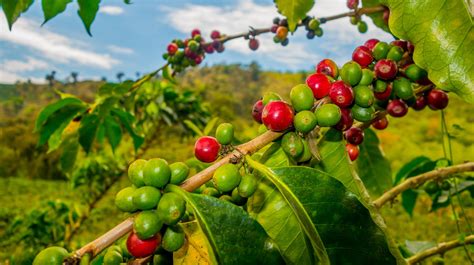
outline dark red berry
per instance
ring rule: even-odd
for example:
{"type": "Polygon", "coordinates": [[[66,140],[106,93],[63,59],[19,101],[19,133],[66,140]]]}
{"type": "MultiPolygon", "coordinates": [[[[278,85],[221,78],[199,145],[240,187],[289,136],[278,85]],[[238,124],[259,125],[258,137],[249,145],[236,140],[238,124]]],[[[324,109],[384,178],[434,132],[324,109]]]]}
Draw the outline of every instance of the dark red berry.
{"type": "Polygon", "coordinates": [[[276,33],[278,29],[279,25],[275,24],[273,26],[272,24],[271,31],[272,33],[276,33]]]}
{"type": "Polygon", "coordinates": [[[291,127],[293,123],[294,114],[293,110],[286,102],[282,101],[271,101],[265,106],[262,112],[262,121],[265,126],[269,129],[273,131],[283,131],[291,127]]]}
{"type": "Polygon", "coordinates": [[[433,89],[428,93],[427,98],[428,105],[431,109],[436,110],[440,110],[446,108],[449,102],[448,94],[445,92],[441,90],[437,89],[433,89]]]}
{"type": "Polygon", "coordinates": [[[159,245],[161,241],[161,235],[157,234],[153,237],[145,240],[141,240],[136,234],[132,232],[129,236],[126,243],[128,252],[134,257],[139,258],[143,258],[152,255],[155,251],[159,245]]]}
{"type": "Polygon", "coordinates": [[[383,13],[383,19],[386,24],[390,23],[389,22],[390,12],[391,11],[387,8],[386,7],[383,13]]]}
{"type": "Polygon", "coordinates": [[[350,109],[341,109],[341,118],[339,122],[333,127],[336,129],[341,131],[345,131],[352,127],[353,123],[354,119],[353,121],[352,113],[350,109]]]}
{"type": "Polygon", "coordinates": [[[357,127],[353,127],[351,128],[345,132],[345,137],[348,143],[355,145],[358,145],[362,143],[364,138],[364,134],[363,130],[357,127]]]}
{"type": "Polygon", "coordinates": [[[352,88],[341,80],[339,81],[333,82],[329,91],[329,96],[332,102],[338,106],[342,108],[344,108],[349,107],[352,103],[354,99],[354,96],[352,88]]]}
{"type": "Polygon", "coordinates": [[[427,103],[426,97],[422,96],[421,96],[417,98],[415,102],[411,107],[415,110],[419,111],[424,109],[426,107],[427,103]]]}
{"type": "Polygon", "coordinates": [[[197,35],[201,35],[201,33],[199,29],[193,29],[191,33],[191,36],[194,37],[197,35]]]}
{"type": "Polygon", "coordinates": [[[338,69],[338,68],[335,62],[329,59],[324,59],[318,63],[316,67],[316,71],[317,73],[321,73],[329,76],[333,78],[337,78],[339,74],[338,69]]]}
{"type": "Polygon", "coordinates": [[[220,38],[220,36],[221,36],[219,31],[215,30],[213,30],[210,35],[211,39],[215,40],[216,39],[220,38]]]}
{"type": "Polygon", "coordinates": [[[203,57],[201,56],[197,56],[196,58],[195,56],[194,62],[198,65],[203,61],[203,57]]]}
{"type": "Polygon", "coordinates": [[[249,41],[249,48],[254,51],[258,49],[259,45],[259,41],[257,39],[253,38],[252,37],[249,41]]]}
{"type": "Polygon", "coordinates": [[[359,147],[356,145],[354,145],[349,143],[347,144],[346,145],[346,150],[351,160],[352,161],[356,160],[359,154],[359,147]]]}
{"type": "Polygon", "coordinates": [[[262,123],[262,113],[264,106],[262,100],[258,100],[253,106],[252,111],[252,116],[255,121],[259,123],[262,123]]]}
{"type": "Polygon", "coordinates": [[[370,50],[374,50],[373,49],[378,42],[381,42],[377,39],[371,39],[367,40],[364,44],[364,46],[370,49],[370,50]]]}
{"type": "Polygon", "coordinates": [[[206,46],[202,46],[204,47],[204,51],[209,54],[212,54],[214,51],[214,47],[211,45],[204,45],[206,46]]]}
{"type": "Polygon", "coordinates": [[[328,95],[331,87],[331,83],[328,77],[324,74],[319,73],[315,73],[307,77],[306,82],[307,86],[311,88],[313,94],[316,99],[320,99],[328,95]]]}
{"type": "Polygon", "coordinates": [[[382,117],[382,118],[376,120],[372,122],[372,125],[375,129],[382,130],[386,128],[387,128],[388,124],[388,119],[386,117],[382,117]]]}
{"type": "Polygon", "coordinates": [[[387,106],[387,111],[391,116],[396,117],[402,117],[406,115],[408,111],[408,107],[406,103],[403,101],[399,99],[394,99],[396,100],[392,100],[387,106]]]}
{"type": "Polygon", "coordinates": [[[386,89],[384,92],[374,92],[374,94],[375,98],[381,101],[384,101],[389,99],[391,95],[392,91],[392,83],[388,83],[390,84],[387,84],[386,89]]]}
{"type": "Polygon", "coordinates": [[[362,68],[366,68],[367,67],[372,63],[373,59],[372,53],[370,49],[365,46],[358,46],[354,51],[352,55],[352,60],[358,63],[362,68]]]}
{"type": "Polygon", "coordinates": [[[414,47],[415,48],[413,44],[412,43],[408,41],[407,44],[407,50],[411,55],[414,51],[414,47]]]}
{"type": "Polygon", "coordinates": [[[346,4],[349,9],[355,9],[359,4],[359,0],[347,0],[346,4]]]}
{"type": "Polygon", "coordinates": [[[199,160],[206,163],[210,163],[215,161],[218,157],[220,148],[220,144],[218,142],[216,138],[209,136],[203,136],[198,139],[195,144],[194,151],[195,157],[199,160]]]}
{"type": "Polygon", "coordinates": [[[197,55],[197,54],[192,51],[189,47],[186,47],[184,50],[184,52],[185,56],[191,59],[195,59],[197,55]]]}
{"type": "Polygon", "coordinates": [[[401,48],[405,51],[407,51],[407,41],[403,40],[395,40],[390,43],[390,44],[394,46],[397,46],[401,48]]]}
{"type": "Polygon", "coordinates": [[[170,43],[167,47],[168,54],[170,55],[174,55],[178,50],[178,45],[175,43],[170,43]]]}
{"type": "Polygon", "coordinates": [[[375,64],[374,71],[377,78],[385,80],[389,80],[393,79],[396,75],[398,71],[398,69],[397,65],[393,60],[387,59],[381,59],[375,64]]]}

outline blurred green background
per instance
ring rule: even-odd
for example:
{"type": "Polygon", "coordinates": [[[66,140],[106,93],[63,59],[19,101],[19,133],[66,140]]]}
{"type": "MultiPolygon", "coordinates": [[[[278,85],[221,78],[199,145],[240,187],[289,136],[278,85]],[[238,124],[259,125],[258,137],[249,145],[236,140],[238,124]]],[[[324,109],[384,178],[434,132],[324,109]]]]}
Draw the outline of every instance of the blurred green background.
{"type": "MultiPolygon", "coordinates": [[[[29,83],[18,83],[14,85],[0,85],[0,196],[2,200],[0,211],[0,264],[20,263],[27,264],[35,251],[53,241],[64,243],[71,250],[92,240],[120,222],[126,215],[115,208],[113,201],[115,192],[128,185],[126,176],[120,174],[123,169],[118,162],[125,158],[121,153],[130,150],[128,146],[116,152],[116,158],[112,155],[108,145],[104,145],[106,156],[91,161],[87,172],[82,174],[118,174],[95,194],[89,194],[87,184],[76,189],[59,167],[60,158],[58,150],[47,154],[47,148],[37,146],[38,135],[33,132],[34,121],[41,108],[57,99],[56,89],[76,95],[86,101],[91,101],[101,82],[90,82],[68,83],[56,81],[49,85],[37,85],[29,83]],[[53,225],[57,220],[70,224],[62,230],[53,225]],[[112,168],[101,168],[99,159],[106,159],[112,168]],[[44,224],[50,224],[51,229],[42,231],[44,224]],[[91,205],[91,211],[83,207],[84,202],[91,205]]],[[[257,124],[252,122],[250,114],[251,107],[260,95],[267,91],[274,91],[287,98],[291,87],[304,81],[307,73],[265,72],[255,63],[248,65],[220,65],[190,70],[177,78],[179,89],[194,91],[202,97],[212,116],[218,117],[220,122],[232,122],[236,127],[236,133],[239,141],[245,141],[257,135],[257,124]]],[[[377,132],[394,175],[403,164],[420,155],[435,159],[443,157],[440,112],[426,109],[420,112],[410,111],[406,117],[398,119],[390,118],[390,125],[387,130],[377,132]]],[[[431,200],[426,196],[420,196],[412,218],[403,210],[399,203],[384,208],[382,212],[395,239],[400,242],[407,240],[433,241],[440,242],[458,238],[456,223],[451,207],[444,208],[430,213],[431,200]]],[[[450,104],[445,112],[452,141],[454,164],[474,159],[474,106],[465,103],[454,94],[450,94],[450,104]]],[[[191,157],[194,138],[190,136],[183,137],[175,127],[162,127],[142,158],[162,157],[170,162],[186,160],[191,157]]],[[[468,264],[464,251],[460,248],[445,254],[446,264],[468,264]]],[[[468,219],[474,220],[473,202],[468,193],[461,195],[468,219]]],[[[463,232],[467,233],[467,225],[460,213],[459,202],[454,199],[455,211],[460,215],[460,225],[463,232]]]]}

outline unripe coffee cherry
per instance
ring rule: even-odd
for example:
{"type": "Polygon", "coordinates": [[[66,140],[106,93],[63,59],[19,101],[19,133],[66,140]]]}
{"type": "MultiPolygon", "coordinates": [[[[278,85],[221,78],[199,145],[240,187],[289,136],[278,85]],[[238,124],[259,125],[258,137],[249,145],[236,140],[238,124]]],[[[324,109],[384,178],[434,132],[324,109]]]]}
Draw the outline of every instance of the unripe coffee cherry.
{"type": "Polygon", "coordinates": [[[358,31],[361,33],[366,33],[368,29],[367,23],[364,21],[359,21],[357,25],[358,31]]]}
{"type": "Polygon", "coordinates": [[[262,100],[258,100],[253,106],[252,111],[252,116],[255,121],[259,123],[262,123],[262,113],[264,106],[262,100]]]}
{"type": "Polygon", "coordinates": [[[209,136],[205,136],[201,137],[196,141],[194,149],[194,153],[197,159],[203,162],[208,163],[214,162],[217,158],[219,154],[220,146],[216,138],[209,136]]]}
{"type": "Polygon", "coordinates": [[[312,112],[307,110],[303,110],[303,111],[297,113],[294,118],[294,126],[296,130],[297,131],[303,133],[307,133],[313,130],[317,124],[316,115],[312,112]]]}
{"type": "Polygon", "coordinates": [[[436,110],[440,110],[446,108],[449,102],[448,94],[445,92],[441,90],[437,89],[433,89],[428,93],[427,97],[428,105],[431,109],[436,110]]]}
{"type": "Polygon", "coordinates": [[[341,72],[341,77],[344,82],[352,86],[353,86],[357,85],[360,81],[362,77],[362,71],[361,66],[357,63],[353,61],[349,62],[348,62],[342,67],[341,72]]]}
{"type": "Polygon", "coordinates": [[[370,49],[365,46],[360,46],[356,48],[352,54],[352,60],[358,63],[362,68],[366,68],[367,67],[372,63],[373,59],[372,53],[370,49]]]}
{"type": "Polygon", "coordinates": [[[387,107],[387,111],[391,116],[396,117],[402,117],[406,115],[408,111],[408,107],[406,103],[403,101],[398,99],[394,99],[389,103],[387,107]]]}
{"type": "Polygon", "coordinates": [[[337,105],[333,104],[325,104],[316,109],[315,113],[317,122],[321,127],[330,127],[336,125],[340,121],[341,117],[341,111],[339,107],[337,105]]]}
{"type": "Polygon", "coordinates": [[[348,143],[355,145],[358,145],[362,143],[364,138],[364,134],[363,130],[357,127],[353,127],[351,128],[345,132],[345,137],[348,143]]]}
{"type": "Polygon", "coordinates": [[[356,145],[354,145],[349,143],[347,144],[346,145],[346,150],[348,154],[351,161],[353,161],[357,159],[359,154],[359,147],[356,145]]]}
{"type": "Polygon", "coordinates": [[[306,82],[307,86],[312,90],[315,99],[320,99],[328,95],[331,87],[331,82],[327,76],[327,75],[320,73],[316,73],[307,77],[306,82]]]}
{"type": "Polygon", "coordinates": [[[385,59],[390,49],[390,45],[385,42],[378,42],[372,49],[372,53],[375,60],[378,60],[385,59]]]}
{"type": "MultiPolygon", "coordinates": [[[[392,84],[390,83],[388,84],[387,84],[384,91],[382,92],[375,92],[374,94],[375,98],[381,101],[384,101],[389,99],[392,92],[392,84]]],[[[379,82],[379,80],[376,81],[379,82]]]]}
{"type": "Polygon", "coordinates": [[[293,110],[286,102],[280,101],[270,101],[264,108],[262,114],[262,120],[264,125],[269,129],[273,131],[283,131],[291,127],[293,123],[293,119],[294,115],[293,110]]]}
{"type": "Polygon", "coordinates": [[[321,73],[329,76],[335,79],[338,77],[339,73],[338,68],[335,62],[329,59],[324,59],[318,63],[316,67],[316,71],[317,73],[321,73]]]}
{"type": "Polygon", "coordinates": [[[332,102],[338,106],[342,108],[344,108],[348,107],[352,104],[354,97],[352,88],[343,81],[337,81],[332,84],[332,85],[329,92],[329,96],[332,102]]]}
{"type": "Polygon", "coordinates": [[[313,107],[314,103],[314,98],[312,90],[305,84],[302,84],[295,86],[291,89],[290,93],[290,97],[293,108],[298,112],[304,110],[309,110],[313,107]]]}
{"type": "Polygon", "coordinates": [[[395,93],[395,95],[401,99],[406,100],[413,97],[414,96],[414,92],[412,84],[408,79],[402,77],[397,79],[393,82],[393,89],[395,93]]]}
{"type": "Polygon", "coordinates": [[[393,79],[396,75],[398,71],[398,68],[395,62],[391,60],[387,59],[380,59],[376,64],[374,68],[375,73],[376,77],[385,80],[389,80],[393,79]]]}

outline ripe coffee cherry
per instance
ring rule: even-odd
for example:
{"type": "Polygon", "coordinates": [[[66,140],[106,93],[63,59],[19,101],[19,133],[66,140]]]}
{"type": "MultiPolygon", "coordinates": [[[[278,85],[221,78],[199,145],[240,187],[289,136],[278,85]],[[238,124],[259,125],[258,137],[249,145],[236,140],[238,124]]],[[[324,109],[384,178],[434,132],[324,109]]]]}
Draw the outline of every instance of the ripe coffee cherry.
{"type": "Polygon", "coordinates": [[[144,167],[143,171],[144,177],[144,181],[147,186],[152,186],[158,188],[163,188],[169,182],[171,175],[171,171],[166,160],[157,158],[148,160],[144,167]]]}
{"type": "Polygon", "coordinates": [[[218,157],[220,148],[220,144],[218,142],[216,138],[208,136],[204,136],[202,137],[201,137],[196,141],[194,149],[194,153],[197,159],[203,162],[208,163],[214,162],[218,157]]]}
{"type": "Polygon", "coordinates": [[[376,77],[385,80],[389,80],[393,79],[396,75],[398,71],[397,65],[394,61],[387,59],[380,59],[376,64],[374,68],[375,73],[376,77]]]}
{"type": "Polygon", "coordinates": [[[197,35],[201,35],[201,33],[199,29],[193,29],[191,33],[191,35],[193,38],[197,35]]]}
{"type": "Polygon", "coordinates": [[[282,138],[281,146],[284,152],[291,157],[295,159],[300,156],[303,152],[303,142],[301,138],[294,132],[287,132],[282,138]]]}
{"type": "Polygon", "coordinates": [[[407,100],[413,97],[414,96],[414,92],[412,84],[408,79],[404,78],[397,78],[393,83],[393,89],[395,93],[396,96],[402,99],[407,100]]]}
{"type": "Polygon", "coordinates": [[[281,97],[276,93],[272,92],[268,92],[264,94],[262,100],[263,105],[267,105],[269,102],[274,101],[280,101],[281,99],[281,97]]]}
{"type": "Polygon", "coordinates": [[[227,145],[231,143],[234,137],[234,128],[232,124],[228,123],[223,123],[219,125],[216,130],[216,138],[220,144],[225,145],[227,145]]]}
{"type": "Polygon", "coordinates": [[[188,177],[190,169],[189,168],[185,163],[181,162],[176,162],[170,165],[171,174],[170,183],[175,185],[179,185],[180,184],[188,177]]]}
{"type": "Polygon", "coordinates": [[[313,107],[314,103],[314,98],[312,90],[305,84],[302,84],[295,86],[291,89],[290,93],[290,97],[293,108],[298,112],[304,110],[309,110],[313,107]]]}
{"type": "Polygon", "coordinates": [[[404,51],[403,49],[397,46],[392,46],[387,54],[387,59],[390,59],[396,62],[400,61],[403,57],[404,51]]]}
{"type": "Polygon", "coordinates": [[[152,237],[159,232],[163,225],[163,223],[160,218],[155,211],[142,211],[135,217],[133,227],[135,232],[140,239],[147,239],[152,237]]]}
{"type": "Polygon", "coordinates": [[[362,69],[362,75],[361,79],[359,83],[359,85],[363,85],[367,86],[371,84],[372,84],[374,77],[374,72],[369,69],[362,69]]]}
{"type": "Polygon", "coordinates": [[[159,203],[156,212],[165,225],[175,225],[181,220],[185,213],[186,209],[186,203],[184,199],[180,196],[172,192],[168,192],[163,195],[159,203]]]}
{"type": "Polygon", "coordinates": [[[406,115],[408,111],[408,107],[406,103],[403,101],[398,99],[394,99],[389,103],[387,107],[387,111],[391,116],[396,117],[402,117],[406,115]]]}
{"type": "Polygon", "coordinates": [[[347,0],[346,4],[349,9],[355,9],[359,4],[359,0],[347,0]]]}
{"type": "Polygon", "coordinates": [[[422,96],[419,97],[417,97],[415,102],[416,103],[411,106],[414,110],[419,111],[425,108],[427,104],[427,102],[426,97],[422,96]]]}
{"type": "Polygon", "coordinates": [[[137,209],[133,202],[133,195],[136,189],[135,187],[126,187],[118,192],[116,195],[115,200],[115,205],[121,210],[127,212],[132,212],[136,210],[138,210],[137,209]]]}
{"type": "Polygon", "coordinates": [[[262,113],[262,120],[264,125],[269,129],[273,131],[283,131],[291,127],[293,123],[293,119],[294,115],[292,108],[286,103],[282,101],[272,101],[265,106],[262,113]]]}
{"type": "Polygon", "coordinates": [[[339,107],[337,105],[333,104],[325,104],[316,109],[315,116],[316,114],[317,123],[322,127],[330,127],[335,125],[340,121],[341,117],[341,111],[339,107]]]}
{"type": "Polygon", "coordinates": [[[343,81],[337,81],[332,84],[332,85],[329,92],[329,96],[332,102],[338,106],[342,108],[344,108],[348,107],[352,104],[354,97],[352,88],[343,81]]]}
{"type": "Polygon", "coordinates": [[[262,100],[258,100],[253,106],[252,111],[252,116],[255,121],[259,123],[262,123],[262,113],[264,106],[262,100]]]}
{"type": "Polygon", "coordinates": [[[147,160],[139,159],[130,164],[130,165],[128,169],[128,176],[130,180],[136,187],[140,187],[145,185],[143,178],[143,170],[147,160]]]}
{"type": "Polygon", "coordinates": [[[345,131],[352,127],[353,123],[353,121],[352,114],[350,109],[341,109],[341,118],[339,122],[333,127],[336,128],[337,130],[344,131],[345,131]]]}
{"type": "Polygon", "coordinates": [[[411,80],[414,82],[416,82],[426,77],[427,76],[427,72],[415,64],[411,64],[407,66],[406,66],[404,70],[404,74],[411,80]]]}
{"type": "Polygon", "coordinates": [[[387,128],[388,124],[388,119],[386,117],[382,117],[382,118],[376,120],[372,122],[372,125],[375,129],[382,130],[386,128],[387,128]]]}
{"type": "Polygon", "coordinates": [[[307,133],[313,130],[317,124],[316,116],[313,112],[306,110],[299,112],[295,115],[294,120],[294,126],[296,130],[297,131],[303,133],[307,133]]]}
{"type": "Polygon", "coordinates": [[[364,138],[364,134],[363,130],[357,127],[353,127],[351,128],[345,132],[345,137],[348,143],[355,145],[358,145],[362,143],[364,138]]]}
{"type": "Polygon", "coordinates": [[[386,25],[387,23],[388,25],[390,14],[390,10],[387,8],[386,8],[383,13],[383,19],[386,25]]]}
{"type": "Polygon", "coordinates": [[[137,189],[133,192],[133,196],[132,200],[135,207],[140,210],[150,210],[156,207],[156,206],[160,200],[161,196],[161,192],[157,188],[150,186],[144,186],[137,189]]]}
{"type": "Polygon", "coordinates": [[[316,68],[316,72],[319,73],[321,73],[330,76],[335,79],[338,77],[339,73],[338,68],[335,62],[329,59],[324,59],[317,64],[316,68]]]}
{"type": "Polygon", "coordinates": [[[362,77],[362,71],[361,67],[358,63],[351,61],[352,62],[348,62],[342,67],[341,72],[341,77],[344,82],[353,86],[357,85],[360,81],[362,77]]]}
{"type": "Polygon", "coordinates": [[[390,46],[390,45],[385,42],[379,42],[373,47],[372,51],[373,57],[377,60],[385,59],[391,47],[390,46]]]}
{"type": "Polygon", "coordinates": [[[231,191],[236,187],[238,186],[241,180],[241,176],[239,170],[236,165],[232,164],[225,164],[220,167],[214,172],[213,177],[213,182],[215,187],[221,192],[227,192],[231,191]]]}
{"type": "Polygon", "coordinates": [[[392,46],[396,46],[400,47],[403,51],[407,51],[407,41],[403,40],[395,40],[390,43],[392,46]]]}
{"type": "Polygon", "coordinates": [[[141,240],[136,234],[132,232],[129,236],[127,240],[127,249],[128,251],[133,257],[138,258],[143,258],[152,255],[158,247],[160,242],[161,242],[161,235],[157,234],[153,237],[145,240],[141,240]]]}
{"type": "Polygon", "coordinates": [[[367,40],[364,44],[364,46],[365,46],[371,50],[373,50],[373,49],[375,46],[379,41],[378,39],[371,39],[367,40]]]}
{"type": "Polygon", "coordinates": [[[33,265],[62,265],[64,260],[69,254],[66,249],[65,249],[61,247],[52,246],[54,247],[49,247],[45,249],[38,253],[33,261],[33,265]]]}
{"type": "Polygon", "coordinates": [[[355,103],[360,106],[363,107],[368,107],[372,106],[375,100],[373,91],[367,86],[360,85],[355,87],[353,91],[354,91],[355,103]]]}
{"type": "Polygon", "coordinates": [[[168,54],[170,55],[174,55],[178,50],[178,45],[175,43],[170,43],[167,47],[168,54]]]}
{"type": "MultiPolygon", "coordinates": [[[[391,95],[392,91],[392,84],[390,83],[388,84],[386,84],[385,91],[381,92],[375,92],[374,94],[375,98],[381,101],[384,101],[389,99],[391,95]]],[[[379,80],[377,80],[377,84],[379,82],[379,80]]],[[[382,81],[380,81],[380,82],[384,82],[382,81]]]]}
{"type": "Polygon", "coordinates": [[[316,73],[307,77],[306,82],[307,86],[312,90],[314,98],[319,99],[320,99],[328,95],[331,87],[331,82],[328,77],[324,74],[320,73],[316,73]]]}
{"type": "Polygon", "coordinates": [[[258,49],[259,45],[259,41],[257,39],[253,38],[252,37],[249,41],[249,48],[254,51],[258,49]]]}
{"type": "Polygon", "coordinates": [[[359,147],[356,145],[354,145],[349,143],[347,144],[346,145],[346,150],[348,154],[351,161],[353,161],[357,159],[359,154],[359,147]]]}
{"type": "Polygon", "coordinates": [[[358,46],[354,51],[352,55],[352,60],[358,63],[361,67],[365,68],[369,66],[372,63],[373,59],[372,53],[370,49],[365,46],[358,46]]]}
{"type": "Polygon", "coordinates": [[[368,122],[372,120],[375,113],[375,109],[373,106],[365,108],[366,107],[362,107],[356,104],[351,108],[353,118],[358,121],[364,122],[368,122]]]}
{"type": "Polygon", "coordinates": [[[210,35],[211,39],[215,40],[216,39],[220,38],[221,36],[220,32],[216,30],[213,30],[210,35]]]}
{"type": "Polygon", "coordinates": [[[279,26],[277,24],[273,24],[275,25],[272,25],[271,30],[272,33],[276,33],[277,30],[279,26]]]}
{"type": "Polygon", "coordinates": [[[358,31],[361,33],[366,33],[368,29],[367,23],[363,21],[359,21],[357,24],[358,31]]]}
{"type": "Polygon", "coordinates": [[[280,40],[283,40],[287,38],[288,32],[288,28],[284,26],[279,26],[277,30],[276,35],[280,40]]]}
{"type": "Polygon", "coordinates": [[[433,89],[428,93],[427,97],[428,105],[431,109],[436,110],[440,110],[446,108],[449,102],[448,94],[445,92],[441,90],[437,89],[433,89]]]}
{"type": "Polygon", "coordinates": [[[164,249],[169,252],[177,251],[179,249],[184,245],[185,239],[185,234],[181,227],[177,226],[171,226],[166,229],[166,231],[163,236],[162,245],[163,249],[164,249]]]}

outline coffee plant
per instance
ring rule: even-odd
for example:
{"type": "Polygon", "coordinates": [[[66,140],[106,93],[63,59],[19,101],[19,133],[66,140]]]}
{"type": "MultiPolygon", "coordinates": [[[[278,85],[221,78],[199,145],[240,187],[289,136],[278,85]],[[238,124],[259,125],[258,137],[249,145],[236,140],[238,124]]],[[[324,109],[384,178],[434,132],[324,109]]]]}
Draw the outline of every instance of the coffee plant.
{"type": "MultiPolygon", "coordinates": [[[[61,94],[60,100],[46,107],[37,118],[36,129],[40,136],[40,144],[48,144],[50,149],[62,148],[64,172],[73,169],[80,146],[86,154],[100,151],[106,138],[117,157],[123,132],[128,132],[135,150],[148,144],[143,136],[154,135],[162,122],[192,131],[199,136],[194,147],[195,160],[171,163],[162,158],[141,159],[138,151],[126,169],[130,185],[117,193],[115,199],[116,208],[131,214],[128,218],[95,240],[72,252],[57,246],[44,249],[34,259],[33,264],[197,264],[418,264],[435,255],[437,264],[444,264],[443,253],[461,246],[472,264],[468,245],[474,243],[474,236],[468,220],[470,234],[463,234],[458,226],[459,238],[417,251],[415,247],[395,242],[389,234],[380,210],[384,205],[396,203],[399,194],[404,209],[411,215],[418,196],[425,194],[432,199],[432,211],[451,206],[455,218],[459,218],[451,201],[456,196],[464,212],[460,193],[473,189],[474,179],[465,172],[474,172],[474,161],[454,165],[444,111],[449,106],[449,94],[454,92],[468,102],[474,102],[473,21],[469,8],[463,0],[442,1],[347,0],[348,13],[318,18],[307,15],[314,1],[276,0],[276,5],[283,18],[275,18],[268,28],[252,28],[241,34],[227,35],[215,30],[207,43],[199,29],[194,29],[186,39],[170,41],[163,55],[165,65],[135,81],[102,85],[94,103],[87,103],[71,95],[61,94]],[[368,30],[364,15],[370,17],[376,25],[397,38],[391,44],[371,38],[355,48],[349,61],[340,66],[330,59],[321,60],[303,84],[295,84],[284,97],[272,92],[265,93],[248,109],[254,121],[260,124],[257,137],[245,143],[235,141],[240,129],[230,123],[220,123],[213,134],[216,118],[203,129],[209,114],[192,93],[174,91],[176,74],[199,64],[210,54],[225,51],[225,42],[243,37],[251,50],[259,50],[259,34],[273,34],[274,43],[287,46],[294,30],[304,27],[308,39],[323,36],[324,23],[346,17],[363,33],[368,30]],[[389,163],[381,151],[375,130],[383,130],[389,126],[389,120],[403,117],[410,111],[438,111],[441,117],[445,156],[434,161],[425,157],[417,157],[402,167],[393,181],[389,163]],[[155,78],[161,72],[162,79],[155,78]]],[[[34,1],[14,1],[2,0],[1,4],[10,26],[34,1]]],[[[89,34],[100,1],[79,1],[79,14],[89,34]]],[[[45,22],[63,11],[70,1],[59,1],[55,5],[43,0],[45,22]]],[[[90,185],[92,173],[72,174],[77,185],[90,185]]],[[[32,224],[17,222],[17,226],[32,224]]],[[[63,210],[69,207],[59,204],[63,210]]]]}

